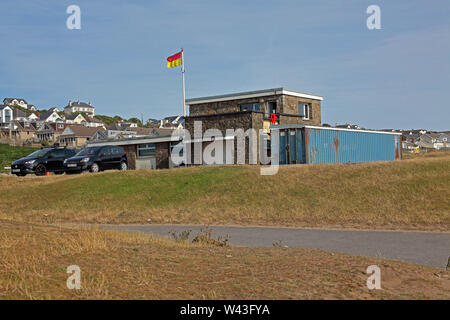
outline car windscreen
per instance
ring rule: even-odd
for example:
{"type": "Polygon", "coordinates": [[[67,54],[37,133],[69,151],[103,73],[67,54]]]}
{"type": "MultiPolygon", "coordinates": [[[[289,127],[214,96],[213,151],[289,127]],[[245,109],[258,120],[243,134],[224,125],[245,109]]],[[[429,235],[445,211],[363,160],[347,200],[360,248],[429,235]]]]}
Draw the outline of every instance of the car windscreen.
{"type": "Polygon", "coordinates": [[[75,156],[85,156],[96,155],[101,148],[102,147],[88,147],[79,151],[75,156]]]}
{"type": "Polygon", "coordinates": [[[49,151],[49,149],[42,149],[38,150],[34,152],[27,156],[28,157],[37,158],[41,158],[45,156],[49,151]]]}

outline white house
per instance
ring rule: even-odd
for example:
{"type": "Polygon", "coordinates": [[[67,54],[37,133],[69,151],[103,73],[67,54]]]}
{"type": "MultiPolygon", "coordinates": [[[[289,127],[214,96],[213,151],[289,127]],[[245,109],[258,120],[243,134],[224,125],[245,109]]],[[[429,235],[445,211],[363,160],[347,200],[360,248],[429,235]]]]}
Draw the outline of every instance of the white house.
{"type": "Polygon", "coordinates": [[[69,101],[68,106],[64,107],[64,111],[66,114],[77,113],[83,112],[92,117],[95,116],[95,108],[91,105],[90,101],[89,103],[79,102],[81,101],[74,101],[76,102],[69,101]]]}
{"type": "Polygon", "coordinates": [[[60,122],[64,121],[62,119],[57,112],[53,111],[49,111],[40,115],[40,120],[46,122],[60,122]]]}
{"type": "Polygon", "coordinates": [[[104,123],[98,119],[94,117],[88,117],[83,124],[84,125],[88,127],[103,127],[101,128],[106,129],[104,123]]]}
{"type": "Polygon", "coordinates": [[[13,110],[10,106],[6,105],[0,105],[0,125],[9,125],[13,119],[13,110]]]}
{"type": "Polygon", "coordinates": [[[10,106],[19,106],[25,109],[28,109],[28,104],[26,100],[22,98],[5,98],[3,101],[4,104],[10,106]]]}
{"type": "Polygon", "coordinates": [[[39,120],[39,118],[35,113],[31,113],[28,117],[27,120],[30,121],[35,121],[39,120]]]}
{"type": "Polygon", "coordinates": [[[78,113],[74,113],[74,114],[67,115],[65,119],[65,122],[69,124],[81,124],[86,121],[82,114],[78,113]]]}

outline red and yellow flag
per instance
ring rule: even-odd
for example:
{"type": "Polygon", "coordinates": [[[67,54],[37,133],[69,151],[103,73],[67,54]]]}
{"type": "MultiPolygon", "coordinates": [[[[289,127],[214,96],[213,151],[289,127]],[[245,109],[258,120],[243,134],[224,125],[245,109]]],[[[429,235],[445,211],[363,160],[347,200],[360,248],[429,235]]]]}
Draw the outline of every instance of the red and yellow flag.
{"type": "Polygon", "coordinates": [[[172,68],[181,65],[181,51],[167,58],[167,68],[172,68]]]}

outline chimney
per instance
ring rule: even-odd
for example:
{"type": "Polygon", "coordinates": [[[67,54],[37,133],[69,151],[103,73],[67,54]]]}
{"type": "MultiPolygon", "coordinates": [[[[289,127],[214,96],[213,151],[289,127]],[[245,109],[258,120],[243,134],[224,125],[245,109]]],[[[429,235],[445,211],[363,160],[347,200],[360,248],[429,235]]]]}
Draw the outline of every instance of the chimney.
{"type": "Polygon", "coordinates": [[[72,106],[72,102],[73,101],[69,100],[69,106],[72,106]]]}

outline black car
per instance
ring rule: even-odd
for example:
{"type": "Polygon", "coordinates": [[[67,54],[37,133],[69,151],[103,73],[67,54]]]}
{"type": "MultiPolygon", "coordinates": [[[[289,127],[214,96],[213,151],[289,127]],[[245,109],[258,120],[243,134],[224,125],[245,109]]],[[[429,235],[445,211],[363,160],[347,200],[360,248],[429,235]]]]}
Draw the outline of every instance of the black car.
{"type": "Polygon", "coordinates": [[[39,176],[44,175],[48,172],[53,172],[57,174],[64,173],[65,169],[64,164],[64,160],[71,157],[76,153],[75,149],[59,147],[55,147],[51,148],[46,148],[38,150],[23,158],[14,161],[11,165],[11,173],[20,176],[24,176],[27,174],[35,174],[39,176]]]}
{"type": "Polygon", "coordinates": [[[64,161],[65,171],[67,173],[75,173],[85,171],[97,172],[101,170],[116,169],[123,170],[127,170],[128,166],[127,161],[126,154],[122,148],[117,146],[91,146],[83,149],[74,156],[64,161]]]}

